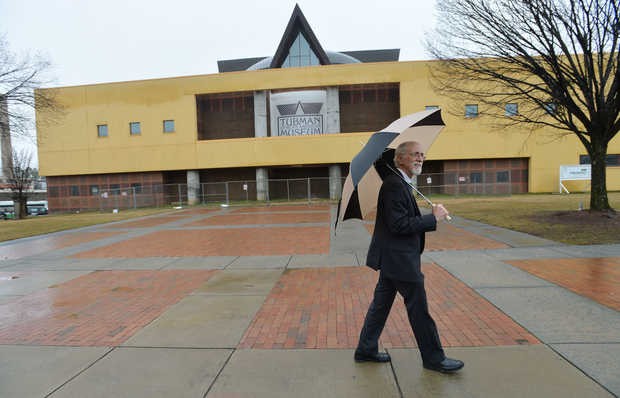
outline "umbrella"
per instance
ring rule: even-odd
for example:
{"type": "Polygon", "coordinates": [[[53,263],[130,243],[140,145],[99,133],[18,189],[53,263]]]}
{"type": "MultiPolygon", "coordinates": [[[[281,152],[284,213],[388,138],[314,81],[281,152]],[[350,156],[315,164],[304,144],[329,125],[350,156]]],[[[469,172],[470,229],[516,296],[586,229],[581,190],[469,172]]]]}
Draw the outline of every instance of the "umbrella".
{"type": "MultiPolygon", "coordinates": [[[[363,148],[351,161],[348,175],[344,183],[336,223],[352,218],[365,219],[376,206],[377,198],[383,177],[388,173],[398,173],[393,164],[394,149],[401,143],[407,141],[417,141],[426,153],[445,125],[441,117],[441,109],[433,109],[419,112],[405,116],[396,120],[384,129],[373,134],[363,148]]],[[[432,205],[433,203],[412,186],[422,198],[432,205]]]]}

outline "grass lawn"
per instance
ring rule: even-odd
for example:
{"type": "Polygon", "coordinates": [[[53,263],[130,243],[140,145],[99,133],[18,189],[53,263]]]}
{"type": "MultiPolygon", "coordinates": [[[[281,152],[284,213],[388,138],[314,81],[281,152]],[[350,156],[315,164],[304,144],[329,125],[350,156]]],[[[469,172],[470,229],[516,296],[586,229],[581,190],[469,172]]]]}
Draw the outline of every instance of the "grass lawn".
{"type": "MultiPolygon", "coordinates": [[[[499,196],[486,196],[452,197],[436,195],[431,198],[435,203],[443,203],[453,215],[459,216],[470,219],[531,234],[555,241],[570,244],[595,244],[620,243],[620,213],[610,214],[591,213],[587,210],[589,206],[589,194],[522,194],[503,197],[499,196]],[[579,211],[580,206],[585,210],[579,211]]],[[[620,211],[620,192],[610,192],[608,195],[611,207],[620,211]]]]}
{"type": "Polygon", "coordinates": [[[146,209],[140,209],[122,210],[115,214],[111,212],[86,212],[66,214],[36,216],[32,216],[21,220],[0,220],[0,242],[10,240],[43,234],[88,226],[150,215],[155,214],[172,211],[172,208],[148,208],[146,209]]]}

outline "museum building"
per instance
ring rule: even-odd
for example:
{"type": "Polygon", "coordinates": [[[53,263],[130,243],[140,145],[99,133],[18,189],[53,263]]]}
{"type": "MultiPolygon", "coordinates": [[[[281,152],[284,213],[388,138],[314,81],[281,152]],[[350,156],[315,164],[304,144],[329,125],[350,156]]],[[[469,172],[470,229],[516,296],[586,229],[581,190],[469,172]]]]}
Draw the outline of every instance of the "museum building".
{"type": "MultiPolygon", "coordinates": [[[[166,185],[184,185],[189,203],[205,202],[205,186],[215,182],[242,181],[248,200],[268,200],[280,186],[271,182],[289,179],[321,179],[325,181],[315,194],[337,200],[350,161],[372,134],[404,115],[427,109],[444,108],[455,104],[433,92],[429,82],[429,70],[436,61],[399,61],[399,49],[358,50],[334,52],[323,48],[299,7],[295,7],[276,51],[272,56],[218,61],[219,73],[204,75],[52,88],[64,109],[62,119],[54,121],[42,111],[37,113],[38,150],[40,174],[47,176],[49,211],[63,211],[99,208],[102,195],[115,195],[127,188],[159,205],[157,195],[164,195],[166,185]]],[[[585,163],[585,150],[575,137],[568,135],[559,136],[548,128],[536,130],[518,126],[502,129],[485,119],[484,110],[471,103],[462,105],[462,115],[442,113],[446,127],[428,153],[424,168],[425,177],[418,181],[443,193],[496,193],[550,192],[557,190],[560,166],[585,163]]],[[[618,139],[611,142],[608,172],[608,190],[620,189],[620,156],[620,143],[618,139]]],[[[506,118],[518,110],[518,104],[506,104],[506,118]]]]}

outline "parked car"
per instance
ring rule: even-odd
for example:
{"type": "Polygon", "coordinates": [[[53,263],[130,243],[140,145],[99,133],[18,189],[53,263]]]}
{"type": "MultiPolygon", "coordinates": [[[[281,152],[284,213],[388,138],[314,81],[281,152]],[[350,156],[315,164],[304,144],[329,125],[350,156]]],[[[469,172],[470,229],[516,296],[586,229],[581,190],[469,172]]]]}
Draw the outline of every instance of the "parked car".
{"type": "Polygon", "coordinates": [[[4,208],[0,208],[0,219],[5,220],[14,218],[14,211],[9,209],[4,208]]]}
{"type": "Polygon", "coordinates": [[[30,215],[41,215],[48,214],[48,210],[45,206],[39,205],[27,205],[27,214],[30,215]]]}

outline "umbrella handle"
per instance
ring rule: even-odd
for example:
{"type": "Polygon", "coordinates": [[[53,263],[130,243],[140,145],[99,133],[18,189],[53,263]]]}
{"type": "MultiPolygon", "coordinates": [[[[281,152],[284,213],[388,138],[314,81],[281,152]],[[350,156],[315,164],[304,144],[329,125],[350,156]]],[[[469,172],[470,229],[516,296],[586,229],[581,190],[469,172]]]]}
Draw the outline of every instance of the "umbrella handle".
{"type": "MultiPolygon", "coordinates": [[[[446,214],[445,220],[448,221],[452,221],[452,217],[448,214],[447,216],[446,214]]],[[[431,203],[431,206],[436,206],[435,204],[431,203]]]]}

